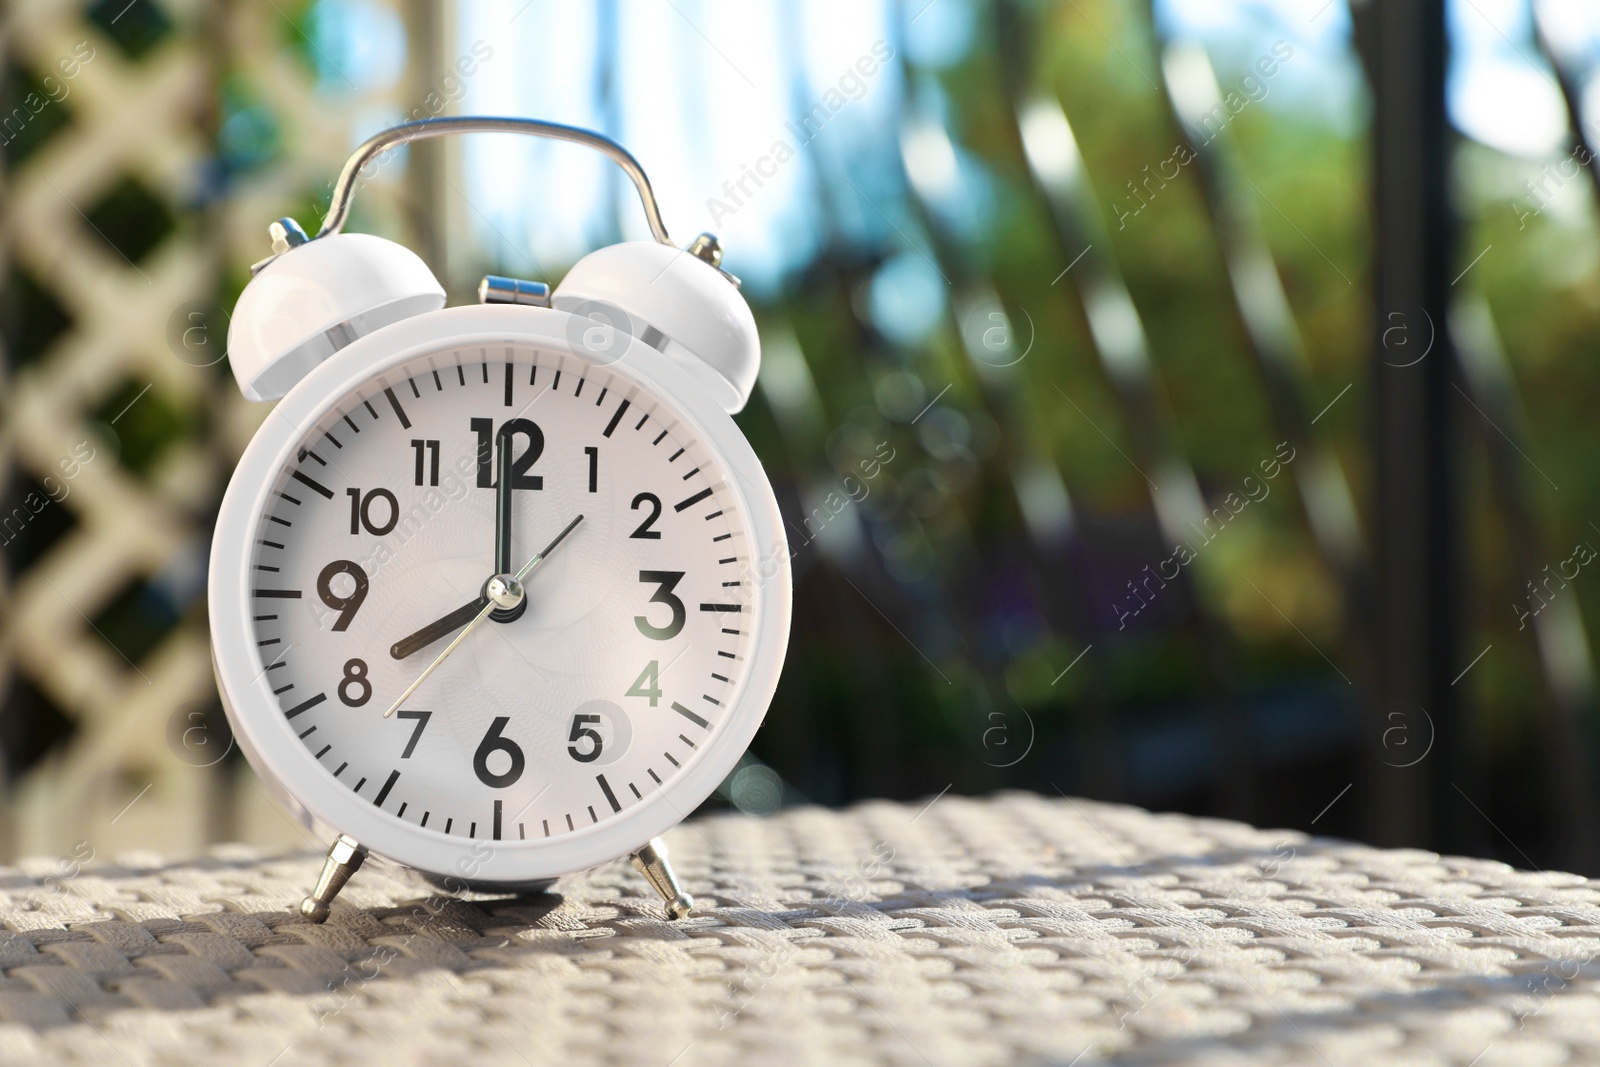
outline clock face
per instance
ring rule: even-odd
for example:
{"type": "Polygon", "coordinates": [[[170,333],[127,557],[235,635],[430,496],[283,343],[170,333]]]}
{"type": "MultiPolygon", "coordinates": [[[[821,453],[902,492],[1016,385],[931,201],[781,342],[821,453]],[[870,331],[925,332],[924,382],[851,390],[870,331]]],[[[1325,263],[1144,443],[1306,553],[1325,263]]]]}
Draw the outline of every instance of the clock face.
{"type": "Polygon", "coordinates": [[[503,344],[440,348],[385,372],[338,399],[300,433],[257,518],[246,595],[259,670],[290,727],[321,773],[389,818],[447,838],[498,841],[511,850],[584,835],[659,799],[731,725],[747,677],[763,591],[755,575],[748,519],[718,455],[669,402],[617,367],[597,367],[546,345],[503,344]],[[525,575],[523,607],[473,621],[495,573],[499,482],[509,476],[509,573],[521,570],[563,530],[571,530],[525,575]],[[449,652],[408,698],[399,699],[448,648],[449,652]]]}

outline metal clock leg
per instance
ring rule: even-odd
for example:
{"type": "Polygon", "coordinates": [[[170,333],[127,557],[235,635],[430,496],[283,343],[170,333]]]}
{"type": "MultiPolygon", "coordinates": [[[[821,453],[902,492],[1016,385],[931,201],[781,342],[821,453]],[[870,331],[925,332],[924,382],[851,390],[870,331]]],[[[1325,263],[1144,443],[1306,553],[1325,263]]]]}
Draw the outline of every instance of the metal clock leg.
{"type": "Polygon", "coordinates": [[[324,923],[329,916],[331,903],[354,873],[360,868],[366,857],[366,849],[347,835],[341,835],[332,843],[313,892],[302,900],[300,907],[301,914],[312,923],[324,923]]]}
{"type": "Polygon", "coordinates": [[[647,845],[631,855],[632,864],[666,902],[666,918],[679,919],[689,916],[694,905],[694,898],[683,890],[670,864],[666,846],[660,838],[653,838],[647,845]]]}

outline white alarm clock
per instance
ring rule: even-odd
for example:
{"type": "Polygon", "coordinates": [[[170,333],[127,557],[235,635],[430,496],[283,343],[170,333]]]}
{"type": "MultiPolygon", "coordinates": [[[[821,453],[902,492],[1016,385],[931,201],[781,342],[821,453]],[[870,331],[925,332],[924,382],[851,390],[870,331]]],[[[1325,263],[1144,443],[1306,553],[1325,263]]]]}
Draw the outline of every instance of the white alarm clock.
{"type": "Polygon", "coordinates": [[[705,801],[742,756],[764,718],[785,658],[791,610],[789,555],[776,499],[758,459],[730,416],[745,404],[759,365],[755,321],[708,234],[683,251],[670,244],[644,172],[624,149],[596,133],[532,120],[454,117],[405,123],[364,143],[341,172],[322,230],[310,240],[290,219],[272,225],[274,256],[255,267],[229,328],[230,365],[246,398],[279,401],[240,459],[219,512],[210,559],[209,610],[216,675],[231,727],[254,769],[291,816],[334,839],[319,882],[300,907],[307,919],[324,921],[334,897],[369,853],[408,866],[449,888],[524,890],[629,854],[678,918],[692,907],[656,838],[705,801]],[[486,277],[476,305],[446,308],[444,291],[417,255],[377,236],[340,233],[360,170],[381,151],[408,140],[472,131],[525,133],[588,144],[613,158],[636,183],[656,240],[604,247],[579,261],[552,293],[540,283],[486,277]]]}

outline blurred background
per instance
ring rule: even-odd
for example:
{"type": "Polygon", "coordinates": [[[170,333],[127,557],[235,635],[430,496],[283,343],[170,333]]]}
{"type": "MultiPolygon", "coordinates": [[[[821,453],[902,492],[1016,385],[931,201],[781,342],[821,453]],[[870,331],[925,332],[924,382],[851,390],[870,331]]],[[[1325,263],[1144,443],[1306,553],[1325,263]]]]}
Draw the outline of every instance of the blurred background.
{"type": "MultiPolygon", "coordinates": [[[[764,814],[786,804],[1028,788],[1598,873],[1596,684],[1588,629],[1600,605],[1600,424],[1590,406],[1600,394],[1600,179],[1590,149],[1600,131],[1600,11],[1577,0],[1348,3],[1344,0],[769,0],[434,3],[375,0],[10,0],[0,21],[0,794],[0,856],[151,847],[178,854],[225,838],[305,846],[232,747],[211,680],[203,590],[211,523],[229,472],[266,410],[241,400],[227,369],[227,315],[279,215],[315,229],[340,165],[358,142],[393,122],[445,114],[525,115],[592,127],[623,141],[648,169],[676,238],[716,231],[761,323],[765,361],[758,392],[739,420],[773,477],[795,550],[796,616],[787,669],[761,737],[711,804],[764,814]]],[[[486,271],[554,282],[589,248],[648,235],[630,186],[603,159],[573,146],[480,135],[390,153],[357,198],[352,226],[413,246],[461,303],[486,271]]]]}

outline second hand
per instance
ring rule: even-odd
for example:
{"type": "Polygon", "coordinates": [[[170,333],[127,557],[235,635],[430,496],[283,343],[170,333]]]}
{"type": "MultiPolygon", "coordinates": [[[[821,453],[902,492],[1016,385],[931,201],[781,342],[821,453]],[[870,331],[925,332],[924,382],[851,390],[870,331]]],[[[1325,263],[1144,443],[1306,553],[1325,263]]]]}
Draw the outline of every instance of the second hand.
{"type": "Polygon", "coordinates": [[[384,713],[384,718],[391,717],[404,701],[410,698],[421,685],[489,614],[498,608],[515,608],[526,595],[521,583],[571,532],[585,518],[581,513],[540,552],[535,555],[507,582],[500,574],[490,579],[487,589],[488,602],[468,624],[384,713]]]}

